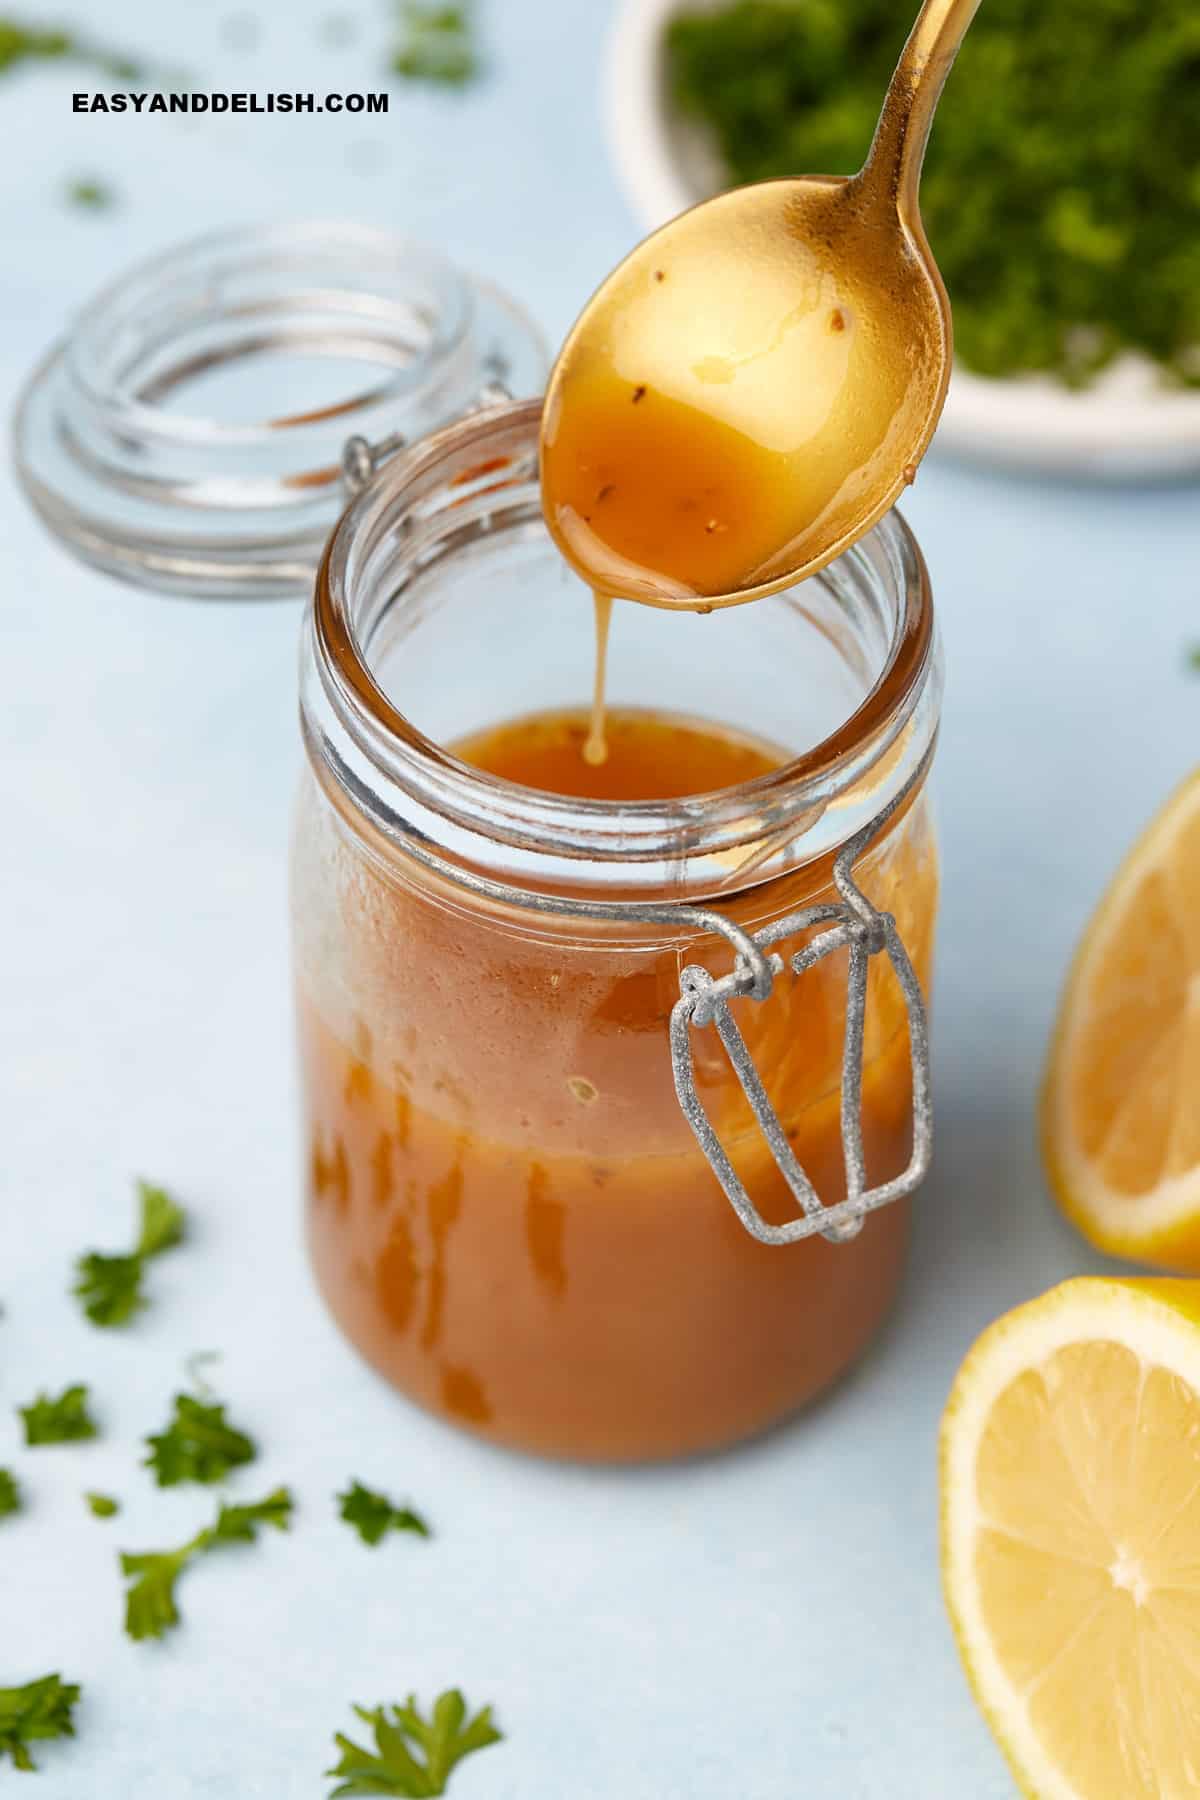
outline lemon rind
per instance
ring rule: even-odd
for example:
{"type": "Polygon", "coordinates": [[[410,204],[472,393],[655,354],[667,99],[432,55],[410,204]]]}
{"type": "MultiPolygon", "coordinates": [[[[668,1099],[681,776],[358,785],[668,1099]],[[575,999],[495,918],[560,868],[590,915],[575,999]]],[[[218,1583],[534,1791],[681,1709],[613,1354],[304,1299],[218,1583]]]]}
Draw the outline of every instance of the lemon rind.
{"type": "Polygon", "coordinates": [[[1041,1099],[1041,1148],[1049,1183],[1061,1211],[1098,1250],[1168,1268],[1200,1271],[1200,1167],[1169,1178],[1144,1194],[1123,1193],[1110,1187],[1096,1172],[1095,1162],[1078,1151],[1067,1113],[1062,1071],[1070,1064],[1080,1032],[1080,997],[1090,968],[1127,916],[1132,895],[1151,867],[1169,868],[1172,844],[1200,810],[1200,770],[1195,770],[1180,783],[1125,856],[1083,934],[1067,976],[1043,1083],[1041,1099]]]}
{"type": "Polygon", "coordinates": [[[1026,1800],[1088,1800],[1050,1763],[1028,1720],[1024,1703],[1006,1674],[992,1646],[973,1576],[973,1549],[981,1517],[975,1494],[975,1466],[981,1438],[997,1398],[1012,1381],[1065,1347],[1091,1340],[1115,1341],[1149,1362],[1174,1372],[1200,1395],[1200,1296],[1189,1296],[1199,1315],[1194,1321],[1147,1285],[1115,1278],[1083,1277],[1065,1283],[1003,1317],[985,1331],[969,1353],[957,1377],[943,1419],[940,1441],[943,1591],[967,1677],[976,1698],[1026,1800]]]}

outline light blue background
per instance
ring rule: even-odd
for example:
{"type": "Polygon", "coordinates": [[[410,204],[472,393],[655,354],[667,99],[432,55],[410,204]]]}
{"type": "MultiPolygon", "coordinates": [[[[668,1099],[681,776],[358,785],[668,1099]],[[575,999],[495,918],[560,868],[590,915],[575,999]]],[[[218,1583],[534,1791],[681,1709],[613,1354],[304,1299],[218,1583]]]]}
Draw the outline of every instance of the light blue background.
{"type": "MultiPolygon", "coordinates": [[[[600,1473],[544,1466],[489,1451],[409,1410],[358,1364],[315,1301],[301,1250],[285,934],[284,847],[297,752],[294,659],[299,607],[171,604],[89,574],[44,537],[7,481],[0,502],[3,1113],[0,1119],[0,1462],[18,1466],[30,1510],[0,1527],[0,1685],[56,1668],[84,1684],[77,1744],[44,1750],[37,1800],[311,1800],[349,1706],[462,1683],[472,1701],[492,1700],[509,1738],[455,1776],[455,1800],[996,1800],[1013,1789],[961,1678],[937,1587],[935,1431],[946,1390],[966,1345],[998,1311],[1095,1261],[1050,1209],[1033,1142],[1033,1097],[1066,956],[1118,855],[1198,754],[1200,683],[1183,670],[1184,645],[1199,634],[1196,491],[1099,491],[954,467],[932,457],[907,506],[934,572],[950,674],[938,775],[946,880],[936,1019],[938,1146],[899,1309],[865,1366],[826,1403],[770,1440],[723,1459],[658,1472],[600,1473]],[[220,1348],[217,1387],[264,1446],[239,1495],[292,1482],[300,1505],[294,1534],[208,1563],[180,1589],[186,1625],[160,1648],[123,1639],[116,1548],[174,1544],[210,1512],[207,1494],[155,1491],[135,1465],[139,1435],[163,1420],[187,1352],[220,1348]],[[154,1268],[154,1309],[128,1334],[93,1332],[65,1295],[74,1254],[125,1237],[134,1171],[168,1182],[193,1210],[193,1244],[154,1268]],[[370,1553],[334,1517],[330,1496],[353,1474],[412,1497],[436,1523],[431,1546],[399,1538],[370,1553]],[[92,1381],[105,1435],[95,1447],[23,1452],[12,1406],[79,1377],[92,1381]],[[117,1492],[126,1510],[108,1525],[84,1513],[84,1486],[117,1492]]],[[[608,8],[597,0],[491,0],[492,77],[461,98],[396,87],[387,120],[247,118],[200,122],[72,117],[70,71],[23,70],[0,83],[6,270],[0,369],[6,411],[26,369],[77,304],[131,259],[202,228],[289,212],[357,215],[425,237],[522,296],[554,335],[635,235],[607,163],[596,94],[608,8]],[[120,208],[91,216],[61,204],[64,183],[93,173],[121,190],[120,208]]],[[[342,51],[322,44],[316,23],[343,0],[258,9],[258,48],[226,48],[219,0],[89,6],[93,34],[187,67],[198,86],[372,87],[390,15],[376,0],[355,0],[360,38],[342,51]]]]}

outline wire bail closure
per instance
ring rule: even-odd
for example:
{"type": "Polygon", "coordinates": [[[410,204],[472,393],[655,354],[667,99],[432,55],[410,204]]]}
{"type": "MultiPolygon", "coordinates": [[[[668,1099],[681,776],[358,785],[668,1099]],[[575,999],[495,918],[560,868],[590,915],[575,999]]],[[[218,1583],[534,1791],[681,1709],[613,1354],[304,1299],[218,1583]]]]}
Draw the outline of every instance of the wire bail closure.
{"type": "Polygon", "coordinates": [[[785,916],[755,934],[737,933],[735,969],[718,979],[700,965],[687,965],[680,975],[681,995],[670,1018],[670,1050],[676,1091],[682,1111],[738,1219],[750,1235],[768,1246],[792,1243],[819,1233],[833,1244],[856,1238],[867,1214],[913,1192],[928,1172],[932,1150],[932,1095],[927,1013],[919,982],[892,915],[876,909],[855,882],[853,867],[924,774],[925,762],[878,816],[846,843],[836,857],[832,876],[841,903],[816,905],[785,916]],[[849,963],[841,1090],[841,1126],[847,1197],[826,1207],[796,1157],[730,1009],[733,998],[767,999],[785,963],[770,946],[818,925],[829,927],[789,958],[793,973],[801,976],[837,949],[849,948],[849,963]],[[861,1109],[865,1012],[870,959],[885,953],[899,981],[906,1009],[912,1074],[913,1146],[909,1164],[900,1175],[874,1188],[868,1185],[862,1134],[861,1109]],[[696,1088],[690,1030],[714,1025],[773,1158],[802,1210],[802,1216],[777,1227],[764,1220],[749,1196],[707,1114],[696,1088]]]}

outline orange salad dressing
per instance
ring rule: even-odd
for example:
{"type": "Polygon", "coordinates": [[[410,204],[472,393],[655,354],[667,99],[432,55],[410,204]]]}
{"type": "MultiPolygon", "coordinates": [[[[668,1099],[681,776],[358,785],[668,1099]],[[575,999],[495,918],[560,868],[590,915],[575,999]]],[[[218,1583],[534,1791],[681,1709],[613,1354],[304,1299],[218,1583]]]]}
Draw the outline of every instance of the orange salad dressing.
{"type": "Polygon", "coordinates": [[[912,284],[895,272],[893,238],[865,228],[833,183],[822,204],[825,228],[812,237],[816,214],[797,232],[782,184],[764,184],[708,211],[708,231],[646,240],[617,270],[599,311],[587,309],[562,347],[549,386],[539,445],[543,513],[558,549],[594,590],[672,608],[720,604],[763,583],[786,584],[791,572],[836,548],[861,512],[863,496],[887,489],[905,466],[906,423],[941,370],[936,358],[898,356],[895,347],[912,342],[912,284]]]}
{"type": "MultiPolygon", "coordinates": [[[[852,1243],[763,1247],[739,1224],[681,1114],[672,1081],[666,1029],[684,962],[729,968],[728,945],[634,926],[592,928],[502,913],[363,856],[342,891],[339,941],[348,947],[347,1010],[298,995],[308,1117],[309,1235],[320,1285],[343,1329],[379,1371],[422,1405],[499,1441],[550,1454],[623,1460],[704,1451],[759,1431],[811,1398],[856,1357],[877,1325],[897,1282],[907,1229],[907,1202],[882,1209],[852,1243]]],[[[616,801],[687,796],[754,779],[785,761],[783,752],[705,722],[612,708],[603,762],[584,754],[594,723],[585,709],[529,716],[461,740],[455,754],[498,777],[559,794],[616,801]]],[[[846,959],[839,952],[802,977],[780,976],[767,1003],[739,1002],[738,1020],[802,1164],[827,1202],[844,1193],[839,1116],[846,959]]],[[[870,1180],[899,1173],[910,1153],[911,1091],[904,1010],[893,976],[875,960],[869,984],[862,1119],[870,1180]]],[[[928,985],[938,872],[923,804],[917,800],[863,863],[865,891],[895,913],[923,984],[928,985]]],[[[700,1094],[762,1215],[779,1223],[798,1210],[762,1141],[713,1031],[692,1032],[700,1094]]],[[[749,926],[831,895],[829,858],[720,900],[725,913],[749,926]]]]}

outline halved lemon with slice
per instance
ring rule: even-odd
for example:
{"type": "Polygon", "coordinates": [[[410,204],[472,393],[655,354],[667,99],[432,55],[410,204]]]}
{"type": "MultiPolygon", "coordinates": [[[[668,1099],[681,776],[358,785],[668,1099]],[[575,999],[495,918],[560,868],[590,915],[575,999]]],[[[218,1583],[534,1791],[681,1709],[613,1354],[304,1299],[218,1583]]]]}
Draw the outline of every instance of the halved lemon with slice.
{"type": "Polygon", "coordinates": [[[1042,1140],[1048,1172],[1060,1206],[1090,1241],[1105,1251],[1174,1270],[1200,1271],[1200,774],[1198,770],[1174,795],[1124,861],[1082,940],[1064,994],[1043,1093],[1042,1140]]]}
{"type": "Polygon", "coordinates": [[[1193,1800],[1200,1792],[1200,1281],[1091,1279],[1072,1280],[1001,1319],[979,1338],[957,1377],[943,1420],[941,1449],[943,1574],[946,1599],[970,1682],[1025,1795],[1040,1800],[1193,1800]]]}

